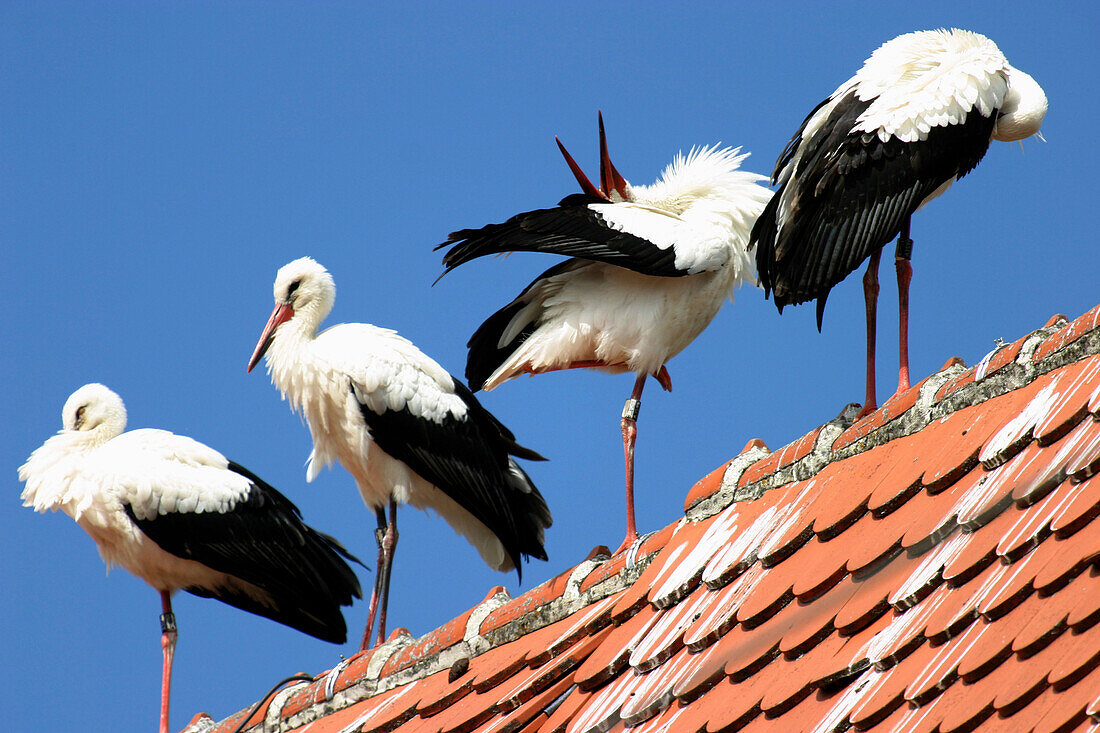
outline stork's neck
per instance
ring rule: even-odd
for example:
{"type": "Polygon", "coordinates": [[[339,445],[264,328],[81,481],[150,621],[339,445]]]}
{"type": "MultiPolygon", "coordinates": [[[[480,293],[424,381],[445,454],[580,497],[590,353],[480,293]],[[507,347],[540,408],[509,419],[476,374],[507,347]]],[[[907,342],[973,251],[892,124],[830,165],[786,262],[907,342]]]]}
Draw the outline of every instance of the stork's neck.
{"type": "Polygon", "coordinates": [[[293,317],[278,327],[266,356],[267,369],[273,383],[291,403],[293,409],[300,410],[305,386],[317,369],[314,345],[318,327],[330,308],[317,307],[319,303],[310,303],[295,312],[293,317]]]}

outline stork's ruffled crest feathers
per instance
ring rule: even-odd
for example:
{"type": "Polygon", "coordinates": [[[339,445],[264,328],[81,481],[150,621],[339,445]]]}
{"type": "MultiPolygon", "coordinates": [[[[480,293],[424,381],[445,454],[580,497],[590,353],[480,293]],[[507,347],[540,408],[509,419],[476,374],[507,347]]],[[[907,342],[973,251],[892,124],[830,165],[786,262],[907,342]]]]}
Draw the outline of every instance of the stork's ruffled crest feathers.
{"type": "Polygon", "coordinates": [[[741,153],[741,148],[720,147],[720,143],[711,146],[693,147],[686,155],[680,151],[662,172],[659,179],[650,186],[634,186],[635,199],[681,215],[690,206],[702,200],[722,200],[730,210],[743,203],[760,205],[747,207],[753,209],[753,219],[770,197],[772,193],[758,184],[767,180],[766,176],[739,169],[750,153],[741,153]]]}

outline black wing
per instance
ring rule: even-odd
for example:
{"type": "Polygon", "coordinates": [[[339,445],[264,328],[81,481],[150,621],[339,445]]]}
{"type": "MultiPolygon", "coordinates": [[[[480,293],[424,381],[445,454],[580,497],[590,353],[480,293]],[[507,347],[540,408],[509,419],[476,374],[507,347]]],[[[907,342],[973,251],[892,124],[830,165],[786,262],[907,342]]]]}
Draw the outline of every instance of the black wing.
{"type": "Polygon", "coordinates": [[[344,643],[347,629],[340,609],[362,595],[358,581],[345,559],[359,562],[333,538],[310,528],[302,520],[299,511],[286,497],[246,469],[230,461],[228,469],[245,477],[253,484],[246,498],[229,510],[163,514],[151,519],[138,519],[129,505],[124,508],[132,521],[163,550],[175,556],[194,561],[258,587],[270,597],[265,603],[236,588],[187,587],[188,592],[205,597],[212,597],[242,609],[276,621],[328,642],[344,643]]]}
{"type": "Polygon", "coordinates": [[[671,246],[663,249],[646,239],[611,227],[591,204],[614,206],[601,199],[584,194],[574,194],[562,200],[558,207],[521,213],[500,224],[491,224],[479,229],[466,229],[451,233],[446,241],[435,248],[451,247],[443,257],[444,274],[464,263],[481,256],[506,252],[537,251],[603,262],[648,275],[661,276],[682,276],[690,273],[675,266],[676,254],[671,246]]]}
{"type": "Polygon", "coordinates": [[[883,143],[876,134],[850,132],[870,102],[860,102],[852,91],[838,103],[819,132],[807,140],[801,138],[805,123],[780,158],[780,167],[791,164],[795,147],[804,148],[796,169],[774,196],[753,228],[751,240],[756,247],[757,267],[765,290],[773,292],[777,308],[818,298],[818,326],[829,291],[876,251],[895,238],[924,200],[945,182],[968,172],[982,159],[988,145],[997,113],[985,118],[973,110],[963,124],[932,128],[925,140],[906,144],[892,137],[883,143]],[[795,202],[783,228],[778,227],[777,215],[784,197],[795,202]]]}
{"type": "Polygon", "coordinates": [[[454,380],[455,393],[466,403],[467,411],[463,419],[449,415],[442,423],[416,415],[407,409],[378,413],[360,401],[361,412],[375,443],[390,456],[401,461],[460,505],[496,535],[511,558],[521,578],[521,556],[528,556],[546,560],[543,530],[551,525],[552,519],[545,501],[537,489],[511,456],[535,460],[545,460],[541,455],[517,444],[513,434],[479,403],[472,393],[458,381],[454,380]]]}

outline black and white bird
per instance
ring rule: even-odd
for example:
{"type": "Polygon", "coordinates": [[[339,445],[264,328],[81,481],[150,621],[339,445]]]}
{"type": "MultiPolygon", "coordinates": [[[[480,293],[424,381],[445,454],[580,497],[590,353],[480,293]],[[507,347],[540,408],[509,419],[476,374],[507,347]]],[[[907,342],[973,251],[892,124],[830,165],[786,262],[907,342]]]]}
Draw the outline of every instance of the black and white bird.
{"type": "Polygon", "coordinates": [[[247,367],[250,372],[266,353],[268,374],[294,410],[304,415],[314,441],[306,476],[311,482],[322,468],[337,460],[351,473],[367,506],[375,510],[378,524],[379,563],[362,646],[366,648],[378,612],[377,644],[384,640],[390,571],[397,539],[396,512],[398,502],[435,511],[474,546],[488,565],[498,571],[520,570],[524,556],[545,560],[544,531],[553,521],[543,497],[513,457],[545,461],[539,454],[518,444],[512,434],[458,380],[395,331],[358,323],[341,324],[316,332],[334,305],[335,287],[331,275],[314,260],[305,256],[280,268],[274,283],[275,307],[247,367]]]}
{"type": "Polygon", "coordinates": [[[867,329],[867,386],[862,415],[875,411],[875,317],[878,289],[877,271],[882,248],[897,236],[896,265],[899,292],[900,352],[898,393],[908,388],[908,292],[911,275],[910,219],[913,213],[979,164],[992,140],[1016,141],[1038,133],[1048,105],[1044,92],[1029,75],[1011,66],[996,45],[985,35],[954,29],[907,33],[884,44],[867,59],[862,68],[809,114],[779,157],[771,182],[781,186],[753,229],[752,240],[761,282],[781,312],[784,306],[816,299],[818,330],[830,289],[870,257],[864,280],[867,329]]]}
{"type": "Polygon", "coordinates": [[[633,504],[635,423],[646,378],[653,375],[666,390],[672,390],[666,363],[694,340],[742,283],[756,283],[754,267],[747,250],[750,229],[772,193],[759,184],[765,177],[739,169],[746,156],[737,148],[702,147],[677,156],[652,186],[631,186],[610,162],[601,114],[600,121],[601,187],[596,189],[558,140],[559,147],[584,192],[565,197],[556,207],[525,212],[499,224],[454,232],[437,248],[450,247],[443,259],[445,273],[477,257],[502,252],[533,251],[570,256],[536,278],[517,298],[488,318],[470,338],[466,376],[471,388],[489,390],[518,375],[576,368],[595,368],[613,373],[632,372],[637,377],[621,419],[626,469],[627,532],[621,550],[637,539],[633,504]]]}
{"type": "Polygon", "coordinates": [[[211,597],[330,642],[344,643],[347,629],[340,609],[360,596],[359,583],[345,559],[354,560],[337,541],[304,525],[297,508],[274,488],[214,450],[190,438],[151,428],[124,432],[128,416],[121,398],[102,384],[89,383],[68,397],[62,412],[63,429],[35,450],[19,471],[23,504],[40,512],[61,510],[73,518],[94,540],[107,567],[120,565],[161,593],[163,665],[160,732],[167,733],[172,663],[177,633],[171,606],[171,593],[181,589],[202,597],[211,597]]]}

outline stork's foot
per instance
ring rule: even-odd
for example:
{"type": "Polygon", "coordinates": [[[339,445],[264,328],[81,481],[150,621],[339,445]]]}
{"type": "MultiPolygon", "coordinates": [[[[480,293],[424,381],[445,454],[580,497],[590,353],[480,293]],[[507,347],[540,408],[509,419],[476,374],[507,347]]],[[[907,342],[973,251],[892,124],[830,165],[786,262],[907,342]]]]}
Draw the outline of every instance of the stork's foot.
{"type": "Polygon", "coordinates": [[[637,532],[627,534],[622,543],[614,552],[613,556],[631,548],[631,545],[640,544],[641,540],[637,532]]]}
{"type": "Polygon", "coordinates": [[[875,404],[870,404],[865,406],[857,413],[856,417],[856,421],[859,421],[877,411],[879,405],[875,404]]]}
{"type": "Polygon", "coordinates": [[[672,387],[671,378],[666,367],[662,366],[658,372],[654,376],[665,391],[672,392],[672,387]]]}

